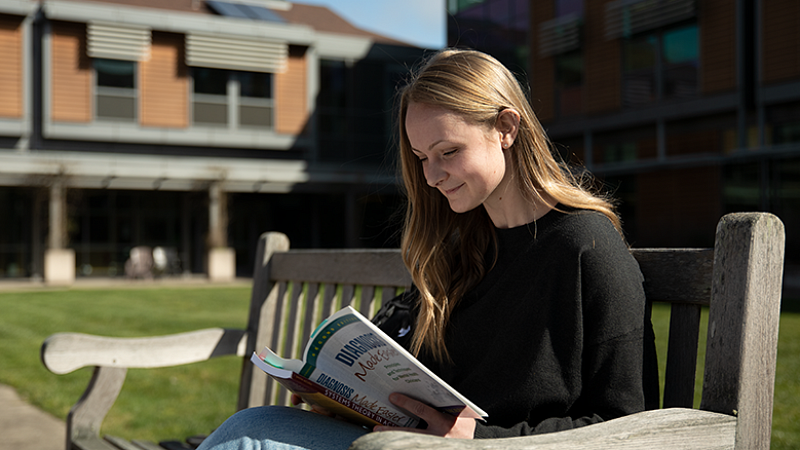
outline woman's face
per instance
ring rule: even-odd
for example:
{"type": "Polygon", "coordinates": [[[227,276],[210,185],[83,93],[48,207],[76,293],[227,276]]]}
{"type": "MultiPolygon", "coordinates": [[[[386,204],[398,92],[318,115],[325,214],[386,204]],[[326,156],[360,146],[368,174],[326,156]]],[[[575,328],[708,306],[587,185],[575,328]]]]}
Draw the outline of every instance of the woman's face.
{"type": "Polygon", "coordinates": [[[426,180],[429,185],[436,188],[448,199],[450,207],[454,212],[461,213],[469,211],[485,203],[498,202],[504,190],[497,188],[507,182],[506,176],[509,171],[503,144],[508,144],[507,139],[501,131],[467,123],[457,114],[438,107],[420,103],[411,103],[407,110],[405,128],[414,154],[420,159],[426,180]]]}

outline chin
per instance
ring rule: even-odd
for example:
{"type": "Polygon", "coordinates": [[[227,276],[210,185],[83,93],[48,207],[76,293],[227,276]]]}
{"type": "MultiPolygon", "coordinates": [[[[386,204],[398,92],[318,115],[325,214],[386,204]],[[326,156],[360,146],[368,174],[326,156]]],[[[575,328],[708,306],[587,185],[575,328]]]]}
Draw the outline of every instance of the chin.
{"type": "Polygon", "coordinates": [[[452,211],[459,214],[468,212],[476,208],[479,205],[473,205],[453,204],[451,201],[450,206],[452,211]]]}

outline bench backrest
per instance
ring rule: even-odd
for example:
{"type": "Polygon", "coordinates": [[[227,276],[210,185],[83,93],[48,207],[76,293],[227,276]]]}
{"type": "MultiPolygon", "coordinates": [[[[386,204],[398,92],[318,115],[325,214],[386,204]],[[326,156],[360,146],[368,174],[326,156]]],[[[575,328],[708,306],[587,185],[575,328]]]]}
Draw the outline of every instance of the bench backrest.
{"type": "MultiPolygon", "coordinates": [[[[702,307],[710,307],[701,409],[737,416],[737,448],[769,448],[783,266],[784,234],[783,224],[773,214],[743,213],[724,216],[718,225],[714,249],[632,249],[632,253],[639,263],[645,279],[645,292],[649,301],[672,304],[662,407],[693,407],[699,331],[702,307]]],[[[259,243],[248,329],[249,338],[246,355],[267,345],[283,356],[299,357],[308,335],[323,318],[349,303],[369,318],[375,313],[382,302],[410,286],[411,280],[401,260],[399,250],[290,250],[287,237],[279,233],[265,233],[259,243]]],[[[288,404],[288,395],[245,358],[239,401],[240,408],[265,404],[288,404]]]]}

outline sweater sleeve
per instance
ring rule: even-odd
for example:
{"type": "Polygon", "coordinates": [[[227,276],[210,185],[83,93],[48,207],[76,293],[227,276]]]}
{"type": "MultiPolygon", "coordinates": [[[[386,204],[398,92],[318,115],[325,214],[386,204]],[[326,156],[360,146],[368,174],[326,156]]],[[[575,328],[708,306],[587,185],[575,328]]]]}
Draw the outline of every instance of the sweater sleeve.
{"type": "Polygon", "coordinates": [[[568,413],[560,417],[550,417],[535,423],[524,421],[509,427],[503,427],[477,422],[475,438],[494,438],[520,436],[566,430],[604,421],[644,410],[644,396],[642,386],[643,321],[645,302],[642,284],[643,279],[637,263],[618,236],[606,236],[590,241],[580,255],[580,266],[579,285],[575,289],[580,298],[582,320],[581,387],[579,395],[569,409],[568,413]]]}

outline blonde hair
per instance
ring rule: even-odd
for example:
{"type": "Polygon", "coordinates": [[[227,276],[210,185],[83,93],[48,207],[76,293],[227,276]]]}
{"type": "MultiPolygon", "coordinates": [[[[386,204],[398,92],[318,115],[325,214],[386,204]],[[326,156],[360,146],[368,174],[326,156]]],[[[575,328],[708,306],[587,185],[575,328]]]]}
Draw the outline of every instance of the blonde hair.
{"type": "Polygon", "coordinates": [[[551,153],[549,140],[534,113],[523,90],[513,74],[494,58],[478,51],[446,49],[432,55],[417,71],[399,93],[398,123],[401,172],[408,199],[401,245],[404,261],[419,292],[420,308],[411,348],[416,355],[424,348],[438,361],[450,360],[445,344],[445,333],[451,312],[460,299],[481,280],[487,271],[485,256],[491,244],[496,238],[493,225],[483,207],[459,214],[452,211],[446,198],[427,183],[419,160],[412,152],[405,125],[408,108],[412,102],[443,108],[459,115],[468,123],[494,129],[499,114],[506,109],[513,109],[521,115],[518,134],[511,148],[511,170],[518,187],[530,204],[545,204],[548,197],[565,206],[598,211],[607,216],[617,229],[621,230],[620,222],[610,201],[590,190],[586,179],[573,176],[562,161],[551,153]]]}

